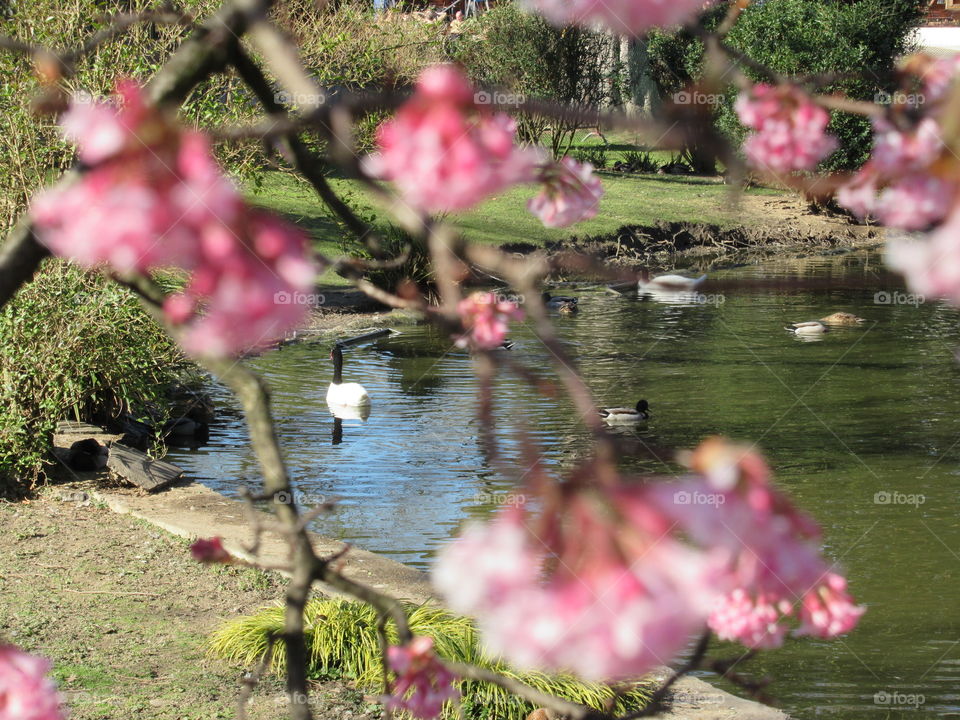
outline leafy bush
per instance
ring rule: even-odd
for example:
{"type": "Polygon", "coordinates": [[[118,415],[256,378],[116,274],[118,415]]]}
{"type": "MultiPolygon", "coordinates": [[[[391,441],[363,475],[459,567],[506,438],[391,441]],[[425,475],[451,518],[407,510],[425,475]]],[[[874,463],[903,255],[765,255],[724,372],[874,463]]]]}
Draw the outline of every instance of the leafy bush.
{"type": "Polygon", "coordinates": [[[46,462],[51,433],[58,420],[66,418],[87,419],[99,414],[115,416],[123,410],[145,420],[149,411],[164,405],[164,389],[176,377],[182,358],[165,333],[142,309],[137,299],[128,291],[96,273],[87,272],[65,261],[47,260],[37,275],[0,312],[0,445],[0,495],[14,494],[37,481],[46,462]]]}
{"type": "MultiPolygon", "coordinates": [[[[610,85],[617,76],[617,69],[610,63],[611,51],[609,35],[577,28],[557,29],[538,16],[521,11],[514,2],[504,2],[478,17],[467,22],[462,38],[451,50],[452,58],[463,64],[474,81],[483,85],[500,88],[515,96],[520,137],[527,142],[540,142],[549,125],[544,118],[523,112],[523,100],[527,97],[539,97],[565,103],[601,106],[610,93],[610,85]]],[[[576,128],[568,123],[552,126],[550,144],[556,158],[566,154],[576,128]]]]}
{"type": "Polygon", "coordinates": [[[624,162],[625,170],[629,172],[650,173],[655,173],[662,167],[661,163],[652,156],[649,151],[642,152],[633,150],[624,152],[624,162]]]}
{"type": "MultiPolygon", "coordinates": [[[[753,3],[744,11],[728,38],[730,45],[781,74],[803,76],[837,76],[837,81],[819,89],[824,92],[843,92],[852,98],[872,101],[879,92],[891,90],[893,64],[897,57],[910,50],[910,33],[920,17],[922,2],[918,0],[826,0],[815,2],[808,0],[767,0],[753,3]]],[[[701,76],[703,60],[703,44],[685,32],[671,33],[651,32],[649,48],[652,72],[663,96],[671,95],[701,76]]],[[[853,168],[861,165],[870,151],[872,134],[867,119],[840,112],[833,112],[829,130],[840,139],[840,149],[824,162],[825,169],[853,168]]],[[[718,126],[736,142],[742,141],[745,131],[732,109],[734,95],[731,90],[717,109],[718,126]]],[[[706,26],[715,25],[725,8],[720,7],[706,16],[706,26]]],[[[758,82],[761,77],[742,65],[742,70],[758,82]]]]}
{"type": "Polygon", "coordinates": [[[606,148],[603,146],[592,146],[594,147],[581,148],[573,153],[574,159],[580,162],[588,162],[598,169],[602,169],[607,167],[607,161],[606,148]]]}
{"type": "MultiPolygon", "coordinates": [[[[378,287],[394,293],[401,283],[408,280],[416,284],[422,292],[432,295],[434,291],[434,278],[428,250],[422,242],[400,228],[389,226],[385,229],[379,229],[381,258],[398,259],[405,256],[405,260],[397,266],[371,268],[365,272],[365,278],[378,287]]],[[[377,259],[364,247],[358,250],[355,243],[343,247],[344,254],[350,254],[362,260],[371,261],[377,259]]]]}
{"type": "MultiPolygon", "coordinates": [[[[416,634],[433,637],[437,655],[448,660],[474,664],[520,680],[542,691],[599,709],[605,709],[611,703],[610,711],[620,714],[643,706],[649,698],[647,687],[636,684],[618,696],[606,685],[581,681],[569,676],[550,676],[542,673],[517,671],[482,654],[476,632],[469,620],[430,605],[407,605],[410,629],[416,634]]],[[[360,688],[375,690],[381,686],[382,668],[376,627],[378,614],[371,606],[345,599],[316,599],[307,604],[304,615],[309,671],[317,675],[347,677],[355,680],[360,688]]],[[[283,629],[284,608],[268,607],[253,615],[226,622],[213,635],[210,642],[211,653],[246,667],[255,666],[265,654],[271,637],[278,638],[283,629]]],[[[466,717],[470,719],[493,718],[500,720],[523,720],[535,707],[495,685],[466,680],[460,683],[466,717]]],[[[279,641],[273,643],[270,659],[272,671],[282,674],[286,661],[283,643],[279,641]]],[[[396,631],[392,624],[387,627],[390,643],[397,643],[396,631]]],[[[448,705],[443,717],[454,718],[459,714],[448,705]]]]}

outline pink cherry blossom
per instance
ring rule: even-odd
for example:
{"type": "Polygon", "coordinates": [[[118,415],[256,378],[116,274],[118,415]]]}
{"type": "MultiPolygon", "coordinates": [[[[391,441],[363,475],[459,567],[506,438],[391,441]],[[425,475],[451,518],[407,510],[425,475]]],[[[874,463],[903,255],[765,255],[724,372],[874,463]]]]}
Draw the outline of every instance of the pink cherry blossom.
{"type": "Polygon", "coordinates": [[[802,170],[811,170],[839,146],[835,138],[825,133],[830,118],[826,110],[814,104],[806,94],[798,88],[757,84],[749,91],[741,94],[734,106],[743,124],[755,131],[749,134],[743,146],[747,159],[755,168],[781,174],[802,170]]]}
{"type": "Polygon", "coordinates": [[[701,11],[714,4],[715,0],[621,0],[526,0],[526,6],[543,15],[553,23],[563,26],[573,24],[588,26],[602,24],[619,35],[640,35],[655,27],[670,27],[693,21],[701,11]]]}
{"type": "Polygon", "coordinates": [[[946,299],[960,305],[960,209],[955,208],[943,223],[924,238],[896,236],[887,239],[886,262],[894,270],[904,275],[911,291],[925,297],[946,299]]]}
{"type": "Polygon", "coordinates": [[[501,345],[506,338],[510,321],[524,319],[523,311],[513,302],[498,300],[494,293],[481,293],[477,292],[460,301],[457,309],[467,333],[457,340],[457,346],[464,347],[470,345],[478,349],[494,349],[501,345]]]}
{"type": "Polygon", "coordinates": [[[416,636],[405,646],[390,646],[387,651],[387,661],[389,666],[398,676],[393,684],[391,696],[386,699],[386,706],[393,710],[403,710],[409,712],[413,717],[428,720],[439,717],[445,702],[459,698],[459,693],[453,686],[456,677],[437,660],[433,650],[433,638],[425,636],[416,636]]]}
{"type": "MultiPolygon", "coordinates": [[[[773,648],[782,644],[796,605],[807,603],[811,592],[817,592],[827,578],[838,577],[829,587],[835,590],[844,580],[833,572],[820,553],[820,529],[812,519],[795,508],[790,499],[770,486],[770,470],[758,454],[717,437],[707,440],[691,455],[690,464],[700,475],[675,484],[650,487],[650,501],[682,529],[694,542],[719,554],[727,569],[724,593],[712,609],[708,625],[723,639],[738,641],[751,648],[773,648]]],[[[843,606],[838,598],[832,607],[844,619],[824,626],[835,635],[852,629],[863,610],[853,605],[847,594],[842,596],[849,606],[843,606]]],[[[802,625],[795,634],[807,634],[808,627],[801,614],[802,625]]]]}
{"type": "Polygon", "coordinates": [[[923,81],[924,95],[924,102],[929,105],[939,103],[945,100],[960,69],[960,57],[956,56],[945,58],[934,59],[929,56],[921,55],[914,55],[913,62],[919,61],[917,71],[923,81]]]}
{"type": "Polygon", "coordinates": [[[801,625],[796,631],[796,635],[808,635],[824,638],[834,637],[848,632],[854,628],[865,611],[863,606],[856,606],[846,590],[847,584],[843,577],[835,573],[827,573],[823,582],[804,596],[799,611],[801,625]]]}
{"type": "Polygon", "coordinates": [[[750,648],[757,649],[773,649],[782,646],[788,628],[781,622],[783,616],[791,610],[788,602],[784,608],[781,600],[778,607],[763,595],[752,597],[744,588],[736,588],[718,601],[709,618],[709,625],[720,640],[737,641],[750,648]]]}
{"type": "Polygon", "coordinates": [[[716,564],[707,555],[678,542],[663,531],[668,526],[657,513],[644,509],[642,485],[620,487],[601,500],[584,493],[565,498],[561,512],[545,511],[527,523],[524,508],[510,508],[487,523],[468,526],[461,537],[440,554],[432,578],[451,609],[475,616],[488,650],[520,668],[569,671],[587,679],[602,680],[638,677],[657,665],[669,662],[704,622],[714,597],[716,564]],[[632,506],[628,527],[611,527],[608,511],[632,506]]]}
{"type": "Polygon", "coordinates": [[[938,123],[932,118],[926,117],[910,130],[897,129],[886,118],[874,121],[874,148],[870,159],[853,178],[838,190],[837,199],[839,203],[860,217],[872,216],[885,225],[908,230],[925,230],[943,220],[950,211],[959,189],[956,180],[932,172],[932,167],[945,151],[938,123]]]}
{"type": "Polygon", "coordinates": [[[908,132],[893,126],[888,120],[881,118],[874,120],[874,145],[871,160],[876,169],[881,174],[920,170],[926,168],[938,158],[944,149],[940,127],[937,121],[929,116],[921,120],[914,129],[908,132]]]}
{"type": "Polygon", "coordinates": [[[51,666],[50,662],[43,658],[28,654],[14,646],[0,644],[0,720],[63,720],[65,715],[60,706],[60,702],[56,688],[53,682],[48,676],[51,666]]]}
{"type": "Polygon", "coordinates": [[[541,179],[544,185],[540,193],[528,202],[528,209],[541,220],[546,227],[564,227],[596,216],[603,189],[600,180],[593,175],[594,167],[588,163],[580,163],[569,157],[565,157],[558,163],[549,164],[542,172],[541,179]]]}
{"type": "Polygon", "coordinates": [[[224,548],[221,537],[213,537],[206,539],[198,539],[189,547],[194,560],[203,563],[231,563],[234,557],[224,548]]]}
{"type": "Polygon", "coordinates": [[[532,181],[542,153],[532,148],[520,148],[515,143],[516,125],[510,117],[502,113],[493,113],[488,106],[475,104],[473,90],[467,77],[453,65],[436,65],[425,70],[418,81],[413,97],[401,107],[393,118],[383,123],[377,130],[379,152],[364,159],[364,169],[373,176],[395,182],[403,199],[412,206],[427,212],[445,212],[469,208],[494,193],[519,183],[532,181]]]}
{"type": "Polygon", "coordinates": [[[34,199],[32,211],[40,240],[54,252],[88,267],[106,264],[121,272],[144,271],[174,265],[192,273],[183,292],[167,299],[163,307],[169,322],[182,328],[182,345],[193,355],[231,355],[266,345],[302,320],[308,303],[294,301],[312,292],[315,271],[306,256],[307,240],[297,229],[264,212],[250,208],[216,163],[205,135],[180,129],[166,116],[147,105],[139,88],[127,82],[117,85],[121,102],[117,108],[104,104],[74,103],[63,118],[64,132],[78,143],[81,157],[94,165],[74,185],[42,192],[34,199]]]}

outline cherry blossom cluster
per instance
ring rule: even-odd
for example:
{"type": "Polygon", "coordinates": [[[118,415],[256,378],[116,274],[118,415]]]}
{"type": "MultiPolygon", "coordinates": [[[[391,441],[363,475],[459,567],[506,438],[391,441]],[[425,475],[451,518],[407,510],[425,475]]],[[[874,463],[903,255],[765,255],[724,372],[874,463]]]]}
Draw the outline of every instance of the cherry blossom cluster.
{"type": "Polygon", "coordinates": [[[700,547],[723,560],[726,584],[709,617],[709,626],[720,638],[738,641],[750,648],[775,648],[781,646],[791,619],[800,621],[793,634],[832,637],[852,630],[865,608],[855,606],[845,590],[845,582],[820,555],[820,531],[815,521],[797,508],[770,484],[770,470],[759,455],[715,437],[704,442],[692,455],[692,467],[700,474],[679,484],[651,486],[650,500],[700,547]]]}
{"type": "Polygon", "coordinates": [[[458,313],[467,332],[456,341],[457,346],[488,350],[497,348],[505,341],[511,320],[523,320],[524,312],[513,302],[498,299],[494,293],[477,292],[460,301],[458,305],[458,313]]]}
{"type": "Polygon", "coordinates": [[[445,702],[459,698],[459,693],[453,686],[456,677],[439,662],[433,650],[433,638],[426,636],[416,636],[406,646],[390,646],[387,651],[387,664],[396,675],[391,694],[386,700],[386,706],[392,710],[406,711],[415,718],[430,720],[439,716],[445,702]]]}
{"type": "Polygon", "coordinates": [[[466,210],[496,193],[521,183],[542,182],[543,190],[527,206],[547,227],[563,227],[595,216],[602,188],[590,165],[565,158],[560,164],[549,159],[543,149],[519,146],[516,142],[516,124],[507,114],[492,111],[489,105],[476,102],[475,90],[463,72],[455,66],[445,64],[428,67],[418,79],[413,97],[399,108],[394,117],[382,123],[377,132],[378,152],[364,158],[363,167],[370,176],[394,182],[403,200],[414,208],[431,213],[466,210]]]}
{"type": "Polygon", "coordinates": [[[743,145],[744,152],[753,168],[778,174],[786,174],[794,171],[811,170],[838,147],[837,139],[825,133],[830,117],[827,111],[815,104],[807,94],[795,87],[758,84],[740,94],[734,106],[742,123],[754,131],[748,135],[743,145]]]}
{"type": "Polygon", "coordinates": [[[48,675],[52,664],[48,660],[26,653],[14,646],[4,644],[0,640],[0,720],[63,720],[65,717],[55,685],[48,675]]]}
{"type": "Polygon", "coordinates": [[[377,131],[378,153],[364,159],[364,168],[370,175],[395,182],[404,200],[413,206],[426,212],[444,212],[470,208],[492,194],[518,183],[533,181],[541,154],[532,148],[520,148],[515,144],[516,124],[507,114],[490,112],[489,107],[476,104],[473,88],[464,74],[453,65],[436,65],[426,69],[419,77],[413,97],[398,109],[394,117],[380,125],[377,131]]]}
{"type": "Polygon", "coordinates": [[[837,200],[860,217],[871,215],[887,226],[909,230],[930,230],[924,238],[890,236],[887,246],[887,261],[892,268],[904,274],[912,290],[925,296],[944,298],[960,304],[960,212],[957,201],[960,190],[960,162],[943,135],[950,93],[960,70],[960,61],[954,58],[937,60],[918,54],[905,64],[905,75],[922,81],[922,114],[915,108],[892,107],[888,115],[874,121],[874,147],[870,158],[857,174],[838,191],[837,200]]]}
{"type": "Polygon", "coordinates": [[[562,484],[545,484],[540,499],[543,508],[537,515],[522,506],[507,508],[488,522],[471,524],[439,555],[433,574],[434,585],[452,609],[475,617],[488,650],[521,668],[569,671],[588,679],[611,680],[635,677],[672,660],[693,634],[707,625],[722,638],[736,640],[754,649],[780,646],[791,618],[798,621],[794,633],[831,637],[852,630],[864,609],[854,605],[843,582],[820,555],[818,526],[769,485],[768,468],[758,455],[718,439],[705,442],[693,455],[693,468],[700,471],[679,484],[644,484],[628,479],[593,482],[594,465],[581,466],[562,484]]]}
{"type": "Polygon", "coordinates": [[[541,180],[543,187],[540,193],[528,201],[528,209],[541,220],[545,227],[565,227],[596,216],[603,190],[600,180],[593,175],[594,168],[588,163],[581,163],[569,157],[565,157],[558,163],[548,164],[541,172],[541,180]]]}
{"type": "Polygon", "coordinates": [[[588,26],[602,25],[619,35],[640,35],[655,27],[672,27],[692,21],[703,10],[714,4],[716,0],[622,0],[526,0],[526,4],[530,9],[543,15],[553,23],[563,26],[573,24],[588,26]]]}
{"type": "Polygon", "coordinates": [[[105,263],[120,273],[175,267],[192,273],[182,293],[169,297],[163,310],[171,322],[184,326],[183,347],[194,354],[231,355],[268,343],[301,320],[307,307],[286,300],[311,292],[316,272],[306,256],[306,238],[295,228],[266,213],[249,207],[217,165],[205,135],[184,130],[147,103],[139,87],[130,81],[117,85],[121,106],[75,101],[61,119],[64,135],[78,145],[79,159],[88,166],[79,181],[67,187],[48,190],[34,198],[32,213],[40,240],[54,252],[90,268],[105,263]]]}

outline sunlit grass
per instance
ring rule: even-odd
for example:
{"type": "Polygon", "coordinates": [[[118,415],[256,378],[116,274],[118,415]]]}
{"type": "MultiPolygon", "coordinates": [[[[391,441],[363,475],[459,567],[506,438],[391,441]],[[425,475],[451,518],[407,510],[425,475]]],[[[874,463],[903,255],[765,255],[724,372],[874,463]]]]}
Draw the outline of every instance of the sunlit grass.
{"type": "MultiPolygon", "coordinates": [[[[626,176],[604,171],[601,175],[605,191],[598,217],[570,228],[546,229],[526,208],[526,201],[537,191],[532,186],[518,187],[497,195],[470,212],[449,216],[473,242],[496,244],[522,242],[540,246],[576,235],[610,235],[624,225],[653,225],[659,222],[685,222],[714,224],[723,227],[747,224],[758,219],[744,214],[743,208],[730,204],[730,187],[714,178],[662,175],[640,175],[626,176]]],[[[269,172],[258,191],[248,193],[254,202],[284,215],[309,233],[320,252],[333,256],[354,251],[356,241],[333,220],[310,187],[289,174],[269,172]]],[[[332,177],[330,183],[360,215],[382,228],[389,220],[372,199],[355,181],[332,177]]],[[[322,283],[341,285],[349,284],[329,270],[321,279],[322,283]]],[[[760,188],[747,190],[748,194],[776,195],[778,191],[760,188]]]]}

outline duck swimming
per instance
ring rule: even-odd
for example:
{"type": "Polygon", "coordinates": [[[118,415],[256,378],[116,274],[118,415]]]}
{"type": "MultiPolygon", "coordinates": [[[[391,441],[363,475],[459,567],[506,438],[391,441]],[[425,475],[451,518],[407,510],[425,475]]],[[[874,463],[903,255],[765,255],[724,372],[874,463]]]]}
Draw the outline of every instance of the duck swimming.
{"type": "Polygon", "coordinates": [[[784,328],[794,334],[800,336],[809,336],[820,335],[828,331],[828,327],[821,321],[807,321],[805,322],[793,323],[791,327],[784,328]]]}
{"type": "Polygon", "coordinates": [[[649,419],[650,415],[648,402],[644,399],[640,399],[637,403],[635,407],[624,407],[602,408],[598,411],[603,421],[609,424],[624,424],[641,422],[649,419]]]}
{"type": "Polygon", "coordinates": [[[832,314],[820,319],[820,322],[827,325],[844,326],[854,326],[864,322],[866,320],[851,313],[841,312],[836,312],[832,314]]]}
{"type": "Polygon", "coordinates": [[[553,296],[548,292],[542,292],[542,301],[546,307],[557,310],[563,314],[573,314],[579,311],[578,305],[580,298],[568,296],[553,296]]]}

